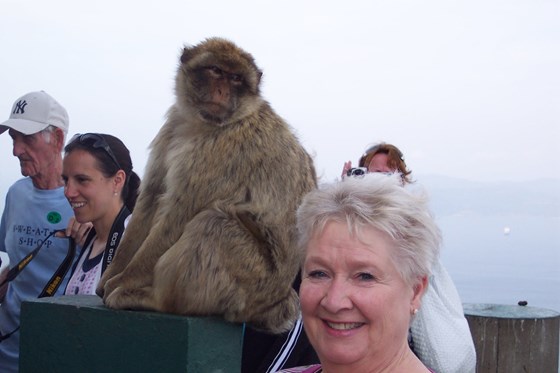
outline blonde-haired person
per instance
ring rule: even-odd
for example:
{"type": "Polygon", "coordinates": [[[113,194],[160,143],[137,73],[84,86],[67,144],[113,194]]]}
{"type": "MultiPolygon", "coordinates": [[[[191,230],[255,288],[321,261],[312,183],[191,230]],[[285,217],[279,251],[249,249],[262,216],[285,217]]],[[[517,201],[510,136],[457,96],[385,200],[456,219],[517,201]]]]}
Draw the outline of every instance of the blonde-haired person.
{"type": "MultiPolygon", "coordinates": [[[[411,347],[417,356],[427,365],[438,372],[455,373],[467,373],[475,371],[476,363],[476,352],[468,324],[464,314],[460,298],[452,279],[439,260],[433,262],[432,273],[429,279],[429,285],[423,299],[423,307],[411,324],[409,336],[411,347]]],[[[404,187],[412,183],[411,170],[407,167],[403,153],[394,145],[382,142],[369,147],[359,159],[359,167],[366,173],[373,173],[398,174],[404,187]]],[[[344,163],[343,178],[347,176],[352,168],[351,161],[344,163]]]]}
{"type": "Polygon", "coordinates": [[[308,337],[319,357],[320,364],[304,367],[286,369],[281,372],[405,372],[416,373],[433,371],[423,364],[408,346],[408,327],[422,306],[422,298],[427,287],[431,268],[439,255],[440,233],[428,210],[426,198],[401,187],[400,177],[370,174],[360,178],[351,178],[322,186],[305,197],[297,213],[300,246],[305,252],[300,293],[303,323],[308,337]]]}

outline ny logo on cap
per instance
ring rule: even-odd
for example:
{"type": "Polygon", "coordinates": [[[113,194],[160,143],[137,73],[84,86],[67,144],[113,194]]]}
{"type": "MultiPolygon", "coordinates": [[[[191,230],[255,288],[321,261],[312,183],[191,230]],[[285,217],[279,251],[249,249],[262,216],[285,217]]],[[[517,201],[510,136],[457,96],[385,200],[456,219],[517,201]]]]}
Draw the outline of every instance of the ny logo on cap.
{"type": "Polygon", "coordinates": [[[24,100],[21,100],[17,102],[14,108],[13,114],[23,114],[25,111],[25,107],[27,104],[28,103],[24,100]]]}

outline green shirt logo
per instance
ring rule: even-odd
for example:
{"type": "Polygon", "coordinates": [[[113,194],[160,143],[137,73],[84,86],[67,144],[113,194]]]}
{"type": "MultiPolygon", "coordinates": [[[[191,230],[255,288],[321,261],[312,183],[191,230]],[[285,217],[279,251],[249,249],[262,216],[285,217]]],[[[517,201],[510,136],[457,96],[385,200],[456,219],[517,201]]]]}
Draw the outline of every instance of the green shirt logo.
{"type": "Polygon", "coordinates": [[[47,214],[47,218],[48,222],[52,224],[56,224],[60,222],[62,219],[61,214],[55,211],[52,211],[47,214]]]}

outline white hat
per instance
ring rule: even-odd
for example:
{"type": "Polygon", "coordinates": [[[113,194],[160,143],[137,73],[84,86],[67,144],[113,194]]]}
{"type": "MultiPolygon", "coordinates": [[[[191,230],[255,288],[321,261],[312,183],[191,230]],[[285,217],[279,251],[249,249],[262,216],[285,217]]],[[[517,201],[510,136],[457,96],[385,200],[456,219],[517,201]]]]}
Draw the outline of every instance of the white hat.
{"type": "Polygon", "coordinates": [[[29,93],[21,97],[14,103],[10,116],[8,120],[0,124],[0,134],[11,128],[26,135],[34,134],[43,130],[50,125],[57,127],[63,130],[66,136],[69,126],[69,120],[67,112],[58,102],[44,91],[38,91],[29,93]]]}

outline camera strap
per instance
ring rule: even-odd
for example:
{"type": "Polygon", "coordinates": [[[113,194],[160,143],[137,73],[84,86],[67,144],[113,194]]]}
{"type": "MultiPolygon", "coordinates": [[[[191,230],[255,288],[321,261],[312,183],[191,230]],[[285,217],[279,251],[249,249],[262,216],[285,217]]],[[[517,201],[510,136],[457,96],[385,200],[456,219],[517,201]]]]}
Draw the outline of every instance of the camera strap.
{"type": "Polygon", "coordinates": [[[111,263],[113,259],[121,239],[124,232],[125,220],[131,213],[127,207],[123,205],[112,226],[106,247],[105,251],[104,260],[102,267],[102,274],[106,270],[107,266],[111,263]]]}
{"type": "MultiPolygon", "coordinates": [[[[107,244],[105,249],[104,260],[102,267],[102,274],[106,268],[113,260],[115,252],[124,232],[124,226],[126,219],[131,213],[127,207],[123,205],[112,226],[107,244]]],[[[39,298],[51,296],[55,294],[68,270],[72,264],[75,252],[76,246],[74,239],[68,236],[69,241],[69,248],[65,258],[38,297],[39,298]]],[[[17,276],[35,257],[41,249],[44,243],[52,236],[59,231],[65,232],[63,230],[55,230],[49,234],[41,244],[24,258],[8,272],[6,279],[0,285],[0,286],[16,278],[17,276]]],[[[95,230],[92,228],[89,232],[83,247],[87,247],[91,241],[95,236],[95,230]]],[[[3,335],[0,332],[0,343],[18,331],[20,327],[18,325],[14,330],[3,335]]]]}
{"type": "Polygon", "coordinates": [[[56,292],[63,280],[65,276],[72,264],[75,254],[76,245],[75,241],[72,237],[68,237],[69,241],[69,247],[65,258],[60,265],[51,278],[47,283],[43,290],[37,298],[48,297],[53,296],[56,292]]]}
{"type": "MultiPolygon", "coordinates": [[[[52,296],[59,287],[63,279],[71,265],[74,257],[76,245],[74,239],[70,237],[64,237],[69,239],[69,245],[66,257],[59,266],[38,297],[39,298],[52,296]]],[[[57,232],[64,232],[64,230],[54,230],[30,253],[23,258],[20,262],[9,271],[5,280],[0,285],[0,286],[15,279],[21,272],[37,255],[47,240],[57,232]]],[[[19,330],[20,326],[18,325],[15,329],[3,335],[0,332],[0,342],[8,338],[19,330]]]]}
{"type": "MultiPolygon", "coordinates": [[[[110,232],[106,245],[103,258],[102,269],[102,274],[106,270],[107,266],[111,263],[114,257],[117,248],[124,232],[124,228],[126,219],[131,213],[127,207],[124,204],[112,225],[110,232]]],[[[89,232],[83,246],[84,248],[88,247],[96,235],[95,229],[93,227],[89,232]]],[[[84,253],[83,249],[81,255],[83,255],[84,253]]]]}
{"type": "MultiPolygon", "coordinates": [[[[18,264],[10,269],[4,281],[0,285],[1,286],[8,282],[14,280],[25,267],[36,257],[46,241],[51,237],[58,232],[64,232],[64,230],[54,230],[31,252],[24,257],[18,264]]],[[[67,256],[53,277],[54,278],[59,271],[64,268],[62,267],[70,253],[74,254],[75,250],[75,243],[73,239],[69,238],[70,240],[69,244],[69,248],[67,256]]],[[[64,271],[66,272],[68,268],[64,271]]]]}

